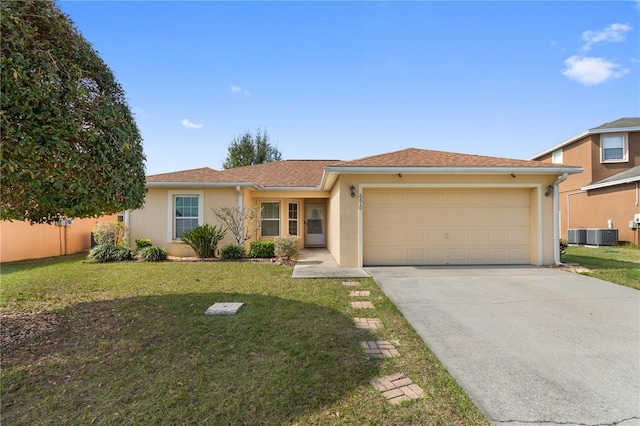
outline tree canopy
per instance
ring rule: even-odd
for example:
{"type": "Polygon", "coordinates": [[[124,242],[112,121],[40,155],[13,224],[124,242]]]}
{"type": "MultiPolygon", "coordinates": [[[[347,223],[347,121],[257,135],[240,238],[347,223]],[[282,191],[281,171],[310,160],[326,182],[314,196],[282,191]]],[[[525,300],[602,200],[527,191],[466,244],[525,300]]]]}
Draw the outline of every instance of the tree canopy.
{"type": "Polygon", "coordinates": [[[111,71],[84,37],[77,31],[69,18],[59,10],[52,0],[2,0],[1,29],[1,111],[0,151],[2,158],[0,166],[0,219],[5,220],[27,220],[33,223],[51,223],[62,217],[89,217],[142,207],[145,194],[145,161],[141,136],[125,98],[124,92],[111,71]]]}
{"type": "Polygon", "coordinates": [[[275,146],[270,143],[270,137],[265,130],[258,129],[254,137],[248,130],[242,135],[234,138],[233,142],[228,146],[228,154],[223,164],[223,168],[227,169],[264,163],[277,161],[281,161],[281,153],[275,146]]]}

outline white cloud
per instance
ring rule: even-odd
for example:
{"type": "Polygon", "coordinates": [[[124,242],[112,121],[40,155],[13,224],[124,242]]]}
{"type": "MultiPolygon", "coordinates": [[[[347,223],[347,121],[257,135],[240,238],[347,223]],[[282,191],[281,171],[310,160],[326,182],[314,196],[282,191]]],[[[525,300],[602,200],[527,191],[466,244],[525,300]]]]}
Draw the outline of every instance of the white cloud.
{"type": "Polygon", "coordinates": [[[196,124],[192,122],[185,118],[181,122],[182,125],[187,128],[202,128],[203,126],[203,124],[196,124]]]}
{"type": "Polygon", "coordinates": [[[581,49],[585,52],[590,50],[593,45],[603,42],[617,42],[625,40],[625,34],[633,28],[627,24],[615,23],[610,25],[601,31],[586,31],[582,33],[582,38],[585,42],[581,49]]]}
{"type": "Polygon", "coordinates": [[[231,91],[233,94],[237,93],[241,93],[247,96],[250,96],[250,93],[245,89],[235,85],[232,85],[231,87],[231,91]]]}
{"type": "Polygon", "coordinates": [[[600,84],[612,78],[619,78],[631,71],[629,69],[623,68],[618,64],[606,60],[602,58],[592,57],[586,57],[574,55],[564,61],[566,67],[561,73],[567,77],[587,86],[600,84]]]}

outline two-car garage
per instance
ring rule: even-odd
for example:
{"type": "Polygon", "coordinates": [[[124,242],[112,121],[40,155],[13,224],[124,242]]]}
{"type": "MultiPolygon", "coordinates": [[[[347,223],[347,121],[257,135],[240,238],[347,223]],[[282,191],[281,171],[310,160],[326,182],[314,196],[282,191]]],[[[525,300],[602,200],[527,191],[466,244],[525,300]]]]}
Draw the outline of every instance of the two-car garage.
{"type": "Polygon", "coordinates": [[[452,187],[420,188],[371,187],[362,189],[362,261],[364,265],[434,265],[457,264],[531,264],[531,257],[532,223],[531,205],[532,188],[493,187],[461,188],[452,187]]]}

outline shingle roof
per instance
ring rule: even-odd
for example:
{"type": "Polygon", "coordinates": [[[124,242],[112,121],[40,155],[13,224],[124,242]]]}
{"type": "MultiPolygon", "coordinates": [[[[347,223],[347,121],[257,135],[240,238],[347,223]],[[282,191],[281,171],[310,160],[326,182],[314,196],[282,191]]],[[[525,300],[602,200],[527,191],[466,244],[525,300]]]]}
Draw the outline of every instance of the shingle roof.
{"type": "Polygon", "coordinates": [[[177,182],[232,183],[250,182],[258,186],[271,187],[319,187],[322,176],[325,167],[339,162],[339,160],[286,160],[218,171],[210,168],[202,168],[147,176],[147,182],[164,183],[177,182]]]}
{"type": "Polygon", "coordinates": [[[640,181],[640,165],[639,165],[623,171],[586,186],[583,188],[594,189],[600,187],[610,186],[632,182],[640,181]]]}
{"type": "Polygon", "coordinates": [[[623,128],[640,127],[640,117],[626,117],[628,118],[623,118],[610,122],[602,124],[602,125],[589,130],[593,131],[615,128],[623,128]]]}
{"type": "Polygon", "coordinates": [[[412,148],[402,150],[363,158],[334,165],[337,167],[525,167],[529,168],[548,167],[552,164],[536,161],[532,161],[456,153],[412,148]]]}

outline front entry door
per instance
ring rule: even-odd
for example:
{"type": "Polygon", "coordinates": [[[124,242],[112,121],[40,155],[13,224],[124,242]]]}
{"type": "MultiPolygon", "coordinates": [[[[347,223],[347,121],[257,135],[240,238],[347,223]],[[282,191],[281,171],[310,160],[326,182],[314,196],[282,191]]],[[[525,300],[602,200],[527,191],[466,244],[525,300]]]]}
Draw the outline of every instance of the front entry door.
{"type": "Polygon", "coordinates": [[[325,204],[306,204],[306,216],[305,227],[306,233],[305,237],[306,243],[305,245],[309,247],[325,247],[325,204]]]}

